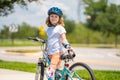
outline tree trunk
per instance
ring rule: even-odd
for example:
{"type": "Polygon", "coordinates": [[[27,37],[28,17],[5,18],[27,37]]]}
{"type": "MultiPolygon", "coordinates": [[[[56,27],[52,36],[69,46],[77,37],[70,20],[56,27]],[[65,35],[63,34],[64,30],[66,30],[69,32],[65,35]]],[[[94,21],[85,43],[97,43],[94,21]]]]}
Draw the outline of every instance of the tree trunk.
{"type": "Polygon", "coordinates": [[[117,48],[118,39],[118,35],[115,34],[115,48],[117,48]]]}
{"type": "Polygon", "coordinates": [[[11,33],[11,42],[13,46],[14,44],[14,35],[15,34],[11,33]]]}

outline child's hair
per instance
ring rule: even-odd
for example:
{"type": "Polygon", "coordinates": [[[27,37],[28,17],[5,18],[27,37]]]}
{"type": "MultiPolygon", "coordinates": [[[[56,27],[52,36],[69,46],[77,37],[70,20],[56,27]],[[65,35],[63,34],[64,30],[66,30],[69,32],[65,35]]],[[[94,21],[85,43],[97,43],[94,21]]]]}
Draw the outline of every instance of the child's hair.
{"type": "MultiPolygon", "coordinates": [[[[64,27],[65,26],[64,22],[64,18],[61,16],[62,17],[59,16],[58,26],[59,25],[60,25],[64,27]]],[[[48,27],[53,26],[50,21],[50,17],[48,16],[47,20],[46,18],[46,23],[48,27]]]]}

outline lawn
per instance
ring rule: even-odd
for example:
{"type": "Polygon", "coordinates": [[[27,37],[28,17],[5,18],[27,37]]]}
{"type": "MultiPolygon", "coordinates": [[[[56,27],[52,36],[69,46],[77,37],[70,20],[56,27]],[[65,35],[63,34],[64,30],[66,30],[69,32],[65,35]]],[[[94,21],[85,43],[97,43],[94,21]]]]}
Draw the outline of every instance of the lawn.
{"type": "MultiPolygon", "coordinates": [[[[33,41],[25,39],[19,40],[21,39],[15,39],[13,43],[11,40],[5,39],[4,40],[0,40],[0,47],[2,47],[2,46],[6,47],[11,46],[9,47],[16,46],[40,46],[40,43],[33,41]]],[[[87,47],[100,48],[115,48],[115,45],[113,44],[83,44],[75,43],[70,44],[74,47],[87,47]]],[[[120,48],[120,44],[118,44],[118,48],[120,48]]]]}
{"type": "MultiPolygon", "coordinates": [[[[36,69],[36,64],[32,63],[18,62],[13,62],[0,60],[0,68],[8,69],[22,71],[35,73],[36,69]]],[[[96,80],[120,80],[120,71],[116,71],[106,70],[108,71],[102,70],[94,70],[94,75],[95,73],[96,80]]]]}
{"type": "Polygon", "coordinates": [[[5,46],[3,47],[11,46],[9,47],[14,46],[38,46],[41,45],[37,42],[25,39],[19,40],[21,39],[15,39],[12,43],[12,40],[11,39],[7,40],[9,39],[3,39],[5,40],[0,40],[0,46],[5,46]]]}

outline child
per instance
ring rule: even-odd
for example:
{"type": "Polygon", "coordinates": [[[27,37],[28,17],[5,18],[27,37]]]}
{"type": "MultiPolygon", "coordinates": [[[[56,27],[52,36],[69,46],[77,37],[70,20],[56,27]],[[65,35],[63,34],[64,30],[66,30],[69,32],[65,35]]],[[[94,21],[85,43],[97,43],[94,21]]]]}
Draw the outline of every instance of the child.
{"type": "Polygon", "coordinates": [[[48,39],[47,47],[48,49],[48,54],[50,58],[51,62],[49,68],[47,72],[48,80],[53,80],[54,78],[54,74],[56,69],[58,69],[61,61],[60,59],[60,55],[63,53],[62,46],[63,45],[66,49],[68,45],[69,46],[68,42],[66,38],[66,31],[64,27],[62,26],[64,26],[64,22],[62,10],[57,7],[53,7],[49,9],[48,12],[48,18],[46,19],[46,23],[48,27],[47,31],[48,39]]]}

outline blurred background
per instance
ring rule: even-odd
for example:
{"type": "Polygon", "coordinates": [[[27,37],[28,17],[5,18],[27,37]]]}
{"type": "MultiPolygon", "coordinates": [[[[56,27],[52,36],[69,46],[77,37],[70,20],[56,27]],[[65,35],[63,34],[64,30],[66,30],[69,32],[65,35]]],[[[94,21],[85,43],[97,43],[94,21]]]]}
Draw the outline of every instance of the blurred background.
{"type": "Polygon", "coordinates": [[[47,28],[45,21],[47,17],[47,12],[49,8],[55,6],[59,7],[63,10],[65,22],[65,28],[67,31],[67,37],[69,41],[73,46],[88,47],[102,47],[115,48],[120,47],[120,1],[118,0],[0,0],[0,46],[28,46],[39,45],[27,40],[28,37],[33,36],[37,37],[36,36],[40,37],[44,39],[47,39],[46,33],[44,32],[47,28]]]}
{"type": "Polygon", "coordinates": [[[39,37],[45,39],[47,39],[47,34],[46,36],[45,30],[47,30],[47,26],[45,23],[46,19],[48,16],[47,12],[49,8],[53,7],[54,6],[61,8],[63,11],[65,24],[65,28],[67,32],[67,39],[74,49],[77,55],[74,61],[77,62],[83,62],[87,64],[93,69],[96,79],[97,80],[120,80],[120,0],[0,0],[0,79],[5,80],[19,80],[25,80],[33,80],[34,78],[34,74],[36,71],[36,64],[38,60],[38,58],[42,56],[42,54],[40,48],[40,44],[36,42],[28,40],[28,37],[39,37]],[[11,73],[10,71],[3,69],[8,69],[29,72],[33,72],[32,76],[28,74],[22,73],[20,74],[16,72],[15,73],[11,73]],[[31,79],[26,79],[26,78],[30,78],[31,79]]]}

